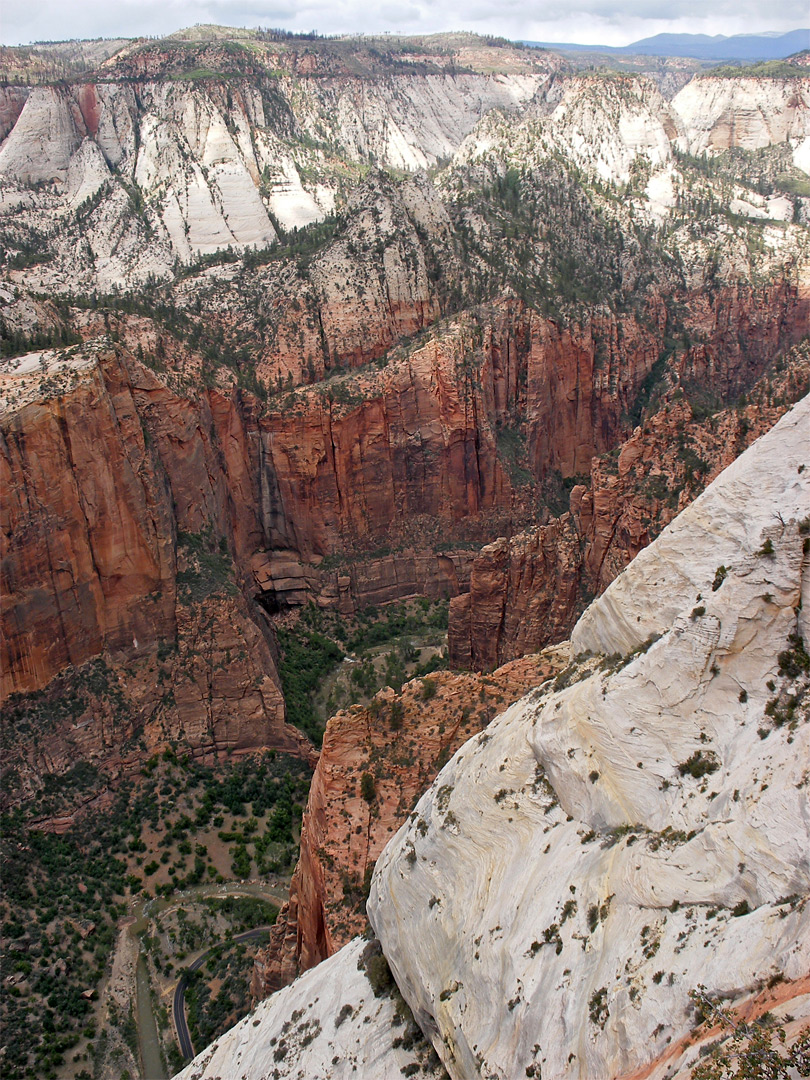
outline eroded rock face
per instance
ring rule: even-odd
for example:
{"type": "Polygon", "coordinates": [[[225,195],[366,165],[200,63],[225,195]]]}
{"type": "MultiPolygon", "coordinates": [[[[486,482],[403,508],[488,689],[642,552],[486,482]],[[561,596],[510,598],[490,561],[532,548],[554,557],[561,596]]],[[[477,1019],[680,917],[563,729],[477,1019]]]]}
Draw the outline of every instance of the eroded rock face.
{"type": "MultiPolygon", "coordinates": [[[[416,173],[453,157],[458,164],[484,161],[495,147],[511,146],[530,161],[560,154],[600,181],[627,183],[637,165],[653,171],[647,211],[659,220],[675,203],[672,146],[698,154],[733,147],[758,148],[790,143],[797,168],[810,169],[808,79],[693,79],[669,105],[649,80],[551,77],[559,61],[496,56],[503,70],[483,73],[419,72],[399,68],[385,77],[360,77],[348,70],[316,73],[316,57],[276,57],[272,75],[242,73],[227,82],[172,79],[157,57],[142,51],[120,61],[101,81],[65,86],[7,87],[0,102],[0,173],[4,188],[0,211],[6,226],[41,230],[43,222],[58,223],[60,235],[52,237],[54,263],[38,272],[42,281],[59,290],[140,284],[152,278],[170,279],[176,266],[229,247],[236,251],[268,247],[280,233],[311,225],[346,203],[347,190],[368,162],[416,173]]],[[[410,245],[389,243],[384,277],[400,282],[392,292],[382,287],[368,295],[370,311],[389,301],[399,335],[421,327],[431,306],[418,273],[402,287],[410,245]]],[[[351,290],[355,276],[349,262],[341,287],[351,290]]],[[[339,303],[338,279],[329,279],[333,303],[339,303]]],[[[793,217],[793,201],[777,212],[793,217]]]]}
{"type": "Polygon", "coordinates": [[[685,147],[690,153],[698,154],[738,147],[751,150],[789,141],[796,147],[803,145],[810,136],[810,81],[805,78],[787,79],[715,78],[708,77],[694,79],[673,98],[672,107],[683,122],[686,134],[685,147]]]}
{"type": "Polygon", "coordinates": [[[16,123],[30,91],[24,87],[2,87],[0,91],[0,140],[5,139],[16,123]]]}
{"type": "MultiPolygon", "coordinates": [[[[4,612],[6,622],[3,691],[38,689],[67,664],[79,664],[105,650],[122,650],[133,645],[133,638],[147,646],[174,633],[174,553],[171,546],[172,527],[165,496],[155,470],[131,393],[104,381],[101,365],[115,358],[111,350],[90,355],[82,368],[73,367],[75,390],[47,403],[33,402],[6,418],[3,426],[4,612]]],[[[23,359],[17,370],[40,370],[37,356],[23,359]]]]}
{"type": "MultiPolygon", "coordinates": [[[[298,601],[317,587],[313,564],[322,555],[360,550],[394,538],[412,544],[415,553],[400,571],[391,565],[332,575],[323,582],[323,602],[341,604],[354,589],[354,600],[385,602],[413,591],[456,593],[467,583],[462,556],[420,555],[418,544],[442,528],[464,528],[468,535],[486,537],[491,516],[512,511],[513,490],[496,447],[498,424],[527,404],[540,431],[555,410],[556,397],[530,375],[526,401],[520,392],[521,372],[543,364],[543,347],[530,345],[546,324],[518,310],[495,319],[471,363],[469,329],[464,322],[410,354],[321,394],[318,388],[298,391],[284,410],[260,412],[256,400],[213,390],[191,398],[179,394],[125,350],[100,342],[69,353],[34,354],[6,364],[3,468],[9,496],[5,503],[7,662],[4,666],[4,691],[39,689],[66,664],[79,664],[105,650],[133,653],[173,634],[177,531],[196,534],[209,527],[227,544],[244,589],[298,601]]],[[[652,360],[653,346],[615,361],[625,377],[604,400],[578,388],[604,416],[588,451],[603,447],[652,360]]],[[[559,416],[556,422],[560,455],[578,444],[580,428],[559,416]]]]}
{"type": "Polygon", "coordinates": [[[78,149],[84,132],[77,124],[70,102],[56,87],[36,87],[30,93],[11,132],[0,150],[0,170],[25,183],[64,179],[73,153],[78,149]]]}
{"type": "Polygon", "coordinates": [[[357,706],[336,715],[328,723],[303,822],[300,855],[291,886],[289,904],[281,912],[267,949],[257,957],[252,988],[254,999],[263,998],[336,951],[366,927],[365,902],[374,861],[440,767],[461,744],[528,689],[561,670],[569,659],[565,647],[536,657],[525,657],[487,676],[438,673],[405,685],[400,696],[389,688],[377,695],[368,709],[357,706]],[[374,776],[375,793],[371,800],[364,799],[360,788],[363,773],[374,776]]]}
{"type": "Polygon", "coordinates": [[[389,993],[377,998],[365,970],[366,942],[358,938],[339,953],[273,997],[264,1002],[178,1074],[178,1080],[187,1080],[231,1076],[257,1078],[271,1074],[281,1079],[305,1076],[314,1080],[338,1080],[353,1077],[374,1077],[383,1080],[399,1080],[404,1072],[440,1079],[444,1074],[436,1057],[417,1031],[403,1042],[409,1027],[389,993]]]}
{"type": "MultiPolygon", "coordinates": [[[[697,419],[679,387],[665,393],[661,409],[610,454],[591,459],[588,477],[571,489],[568,514],[486,546],[471,566],[469,594],[462,592],[451,601],[449,639],[450,661],[459,666],[487,669],[566,637],[590,597],[601,594],[614,578],[701,489],[757,437],[769,429],[807,383],[808,369],[805,345],[787,352],[784,366],[776,376],[773,391],[769,379],[757,384],[744,408],[722,410],[708,419],[697,419]]],[[[750,310],[733,292],[709,312],[696,300],[694,323],[713,324],[716,345],[691,347],[674,365],[678,381],[687,388],[708,387],[731,400],[777,349],[767,318],[760,321],[775,295],[767,291],[758,312],[750,310]],[[731,322],[749,344],[739,349],[739,337],[728,333],[731,322]]],[[[787,299],[791,336],[802,334],[807,324],[807,300],[801,294],[787,299]]]]}
{"type": "MultiPolygon", "coordinates": [[[[35,210],[27,223],[35,226],[43,216],[60,220],[82,208],[82,227],[62,247],[54,279],[75,286],[78,275],[88,286],[145,280],[150,275],[169,277],[176,260],[186,262],[222,249],[265,248],[278,237],[277,224],[287,231],[309,225],[332,211],[345,179],[331,172],[318,154],[303,151],[300,139],[332,139],[337,152],[358,163],[376,159],[383,165],[410,170],[424,169],[449,156],[484,114],[494,108],[516,110],[532,99],[547,79],[545,71],[495,75],[400,75],[391,80],[299,78],[241,79],[231,84],[149,80],[148,63],[137,81],[103,82],[63,87],[8,88],[0,102],[0,175],[12,198],[7,210],[35,210]],[[26,184],[51,184],[47,194],[26,197],[26,184]]],[[[412,299],[400,289],[382,296],[396,307],[412,299]]],[[[403,315],[393,340],[420,327],[403,315]]],[[[393,245],[387,258],[389,274],[396,272],[397,253],[393,245]]],[[[339,276],[327,282],[334,292],[341,280],[339,276]]]]}
{"type": "Polygon", "coordinates": [[[810,495],[805,467],[810,399],[805,399],[719,477],[589,608],[571,635],[574,654],[623,655],[617,666],[588,661],[567,689],[531,695],[459,750],[377,863],[368,910],[400,988],[452,1076],[489,1075],[512,1077],[538,1065],[556,1077],[624,1076],[650,1066],[645,1075],[662,1076],[685,1063],[684,1054],[655,1063],[693,1025],[688,991],[701,982],[735,1002],[755,993],[771,974],[801,981],[810,961],[810,927],[804,901],[810,887],[809,840],[804,809],[810,759],[806,674],[786,659],[806,621],[797,611],[810,574],[804,540],[810,495]],[[772,694],[798,693],[794,723],[772,722],[764,708],[772,694]]]}
{"type": "Polygon", "coordinates": [[[132,361],[132,370],[109,343],[86,346],[72,354],[35,354],[12,362],[4,376],[7,409],[2,424],[3,683],[3,700],[16,692],[44,690],[43,706],[79,691],[81,703],[70,713],[55,707],[43,741],[12,735],[9,747],[22,792],[36,774],[61,770],[77,760],[100,760],[114,771],[124,759],[139,757],[130,741],[142,731],[145,753],[177,737],[202,756],[273,745],[311,758],[313,749],[299,733],[286,725],[270,630],[239,588],[238,556],[259,530],[248,509],[232,521],[227,514],[226,492],[243,492],[244,447],[232,436],[218,452],[217,423],[229,428],[219,401],[191,403],[174,397],[153,375],[132,361]]]}
{"type": "MultiPolygon", "coordinates": [[[[462,316],[419,348],[393,355],[386,366],[340,377],[323,393],[319,386],[298,389],[273,409],[224,386],[191,396],[137,361],[130,350],[101,339],[67,352],[54,351],[6,361],[3,368],[4,570],[4,693],[41,689],[62,669],[104,653],[132,659],[177,636],[177,533],[198,534],[209,528],[224,543],[246,601],[260,594],[273,610],[313,598],[344,611],[414,595],[471,595],[454,603],[450,642],[454,662],[487,668],[565,636],[587,591],[600,592],[651,536],[635,489],[650,481],[643,466],[650,454],[664,460],[684,414],[675,411],[626,444],[616,478],[605,466],[595,472],[591,492],[575,489],[570,516],[487,554],[471,569],[471,550],[435,551],[442,541],[484,541],[531,521],[536,508],[516,499],[501,439],[523,415],[528,460],[538,478],[556,468],[566,475],[619,441],[628,410],[660,347],[653,333],[625,317],[564,330],[512,303],[482,328],[462,316]],[[350,556],[383,544],[403,549],[365,563],[350,556]],[[349,556],[345,569],[317,570],[324,555],[349,556]]],[[[718,325],[716,345],[693,347],[676,368],[682,380],[710,380],[728,395],[764,363],[767,353],[800,331],[804,316],[801,298],[786,289],[768,292],[768,309],[740,293],[694,317],[718,325]]],[[[732,426],[710,439],[704,458],[721,466],[740,447],[732,426]]],[[[156,347],[146,319],[131,324],[148,348],[156,347]]],[[[248,605],[243,616],[268,634],[264,617],[248,605]]],[[[199,360],[182,358],[192,379],[199,360]]],[[[98,317],[87,330],[104,329],[98,317]]]]}

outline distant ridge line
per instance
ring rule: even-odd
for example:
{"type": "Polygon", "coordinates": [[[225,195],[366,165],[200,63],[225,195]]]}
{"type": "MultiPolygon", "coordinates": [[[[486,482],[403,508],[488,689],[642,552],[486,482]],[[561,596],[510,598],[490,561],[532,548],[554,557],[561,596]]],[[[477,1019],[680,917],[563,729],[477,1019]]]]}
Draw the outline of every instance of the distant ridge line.
{"type": "Polygon", "coordinates": [[[644,55],[674,57],[708,60],[780,60],[810,48],[810,29],[797,29],[781,34],[747,34],[731,36],[718,35],[714,37],[700,34],[680,34],[664,33],[642,39],[625,46],[590,45],[571,43],[523,41],[525,45],[559,51],[602,53],[614,55],[644,55]]]}

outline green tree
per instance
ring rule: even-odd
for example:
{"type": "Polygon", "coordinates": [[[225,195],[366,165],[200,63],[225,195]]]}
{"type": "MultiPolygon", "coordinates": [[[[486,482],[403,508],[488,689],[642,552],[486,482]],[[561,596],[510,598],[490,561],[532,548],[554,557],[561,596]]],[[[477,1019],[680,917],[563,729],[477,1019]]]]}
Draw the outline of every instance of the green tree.
{"type": "Polygon", "coordinates": [[[361,796],[369,803],[373,802],[376,797],[376,788],[374,778],[369,772],[363,772],[361,779],[361,796]]]}
{"type": "Polygon", "coordinates": [[[734,1017],[731,1012],[714,1002],[704,987],[700,986],[690,994],[705,1024],[713,1025],[720,1024],[724,1032],[719,1042],[703,1062],[692,1071],[692,1080],[783,1080],[793,1068],[801,1078],[810,1076],[810,1026],[803,1029],[798,1038],[791,1046],[787,1045],[785,1031],[768,1012],[750,1023],[734,1017]]]}

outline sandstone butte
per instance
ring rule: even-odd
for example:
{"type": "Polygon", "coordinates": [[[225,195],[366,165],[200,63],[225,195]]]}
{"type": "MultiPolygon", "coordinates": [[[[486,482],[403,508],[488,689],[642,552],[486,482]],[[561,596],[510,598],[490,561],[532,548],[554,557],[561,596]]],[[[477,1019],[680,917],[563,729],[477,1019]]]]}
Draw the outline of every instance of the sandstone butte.
{"type": "Polygon", "coordinates": [[[540,1075],[559,1077],[686,1078],[704,1046],[719,1034],[697,1027],[689,991],[700,984],[749,1019],[770,1009],[794,1040],[810,1018],[807,974],[810,957],[806,807],[810,760],[807,691],[810,680],[801,641],[808,636],[810,489],[806,467],[810,398],[805,398],[719,476],[589,607],[572,632],[567,672],[531,692],[459,748],[377,860],[367,910],[399,992],[384,994],[373,946],[358,939],[266,1001],[178,1074],[184,1079],[277,1077],[399,1076],[402,1070],[454,1077],[540,1075]],[[410,1031],[402,995],[435,1053],[410,1031]]]}

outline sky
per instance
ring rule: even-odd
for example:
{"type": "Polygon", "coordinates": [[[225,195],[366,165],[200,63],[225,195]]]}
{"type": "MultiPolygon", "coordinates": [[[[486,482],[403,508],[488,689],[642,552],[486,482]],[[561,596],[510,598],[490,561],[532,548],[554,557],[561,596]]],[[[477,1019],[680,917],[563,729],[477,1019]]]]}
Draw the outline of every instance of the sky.
{"type": "Polygon", "coordinates": [[[620,45],[661,32],[720,33],[782,32],[809,25],[807,0],[676,0],[515,0],[390,0],[370,4],[367,0],[175,0],[2,0],[0,7],[0,43],[23,44],[39,40],[106,37],[161,36],[200,22],[249,27],[261,26],[324,33],[423,33],[464,29],[514,39],[620,45]]]}

